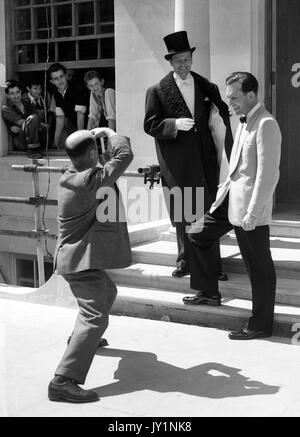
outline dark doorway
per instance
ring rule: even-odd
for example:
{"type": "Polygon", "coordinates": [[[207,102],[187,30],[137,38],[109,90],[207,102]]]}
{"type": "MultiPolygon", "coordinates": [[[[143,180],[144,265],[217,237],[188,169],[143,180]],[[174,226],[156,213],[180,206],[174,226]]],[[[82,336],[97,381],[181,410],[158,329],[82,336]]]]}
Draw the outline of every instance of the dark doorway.
{"type": "Polygon", "coordinates": [[[272,96],[272,107],[281,128],[283,138],[282,145],[281,172],[280,180],[276,192],[276,210],[285,209],[289,206],[296,216],[298,209],[300,214],[300,40],[299,36],[300,20],[300,0],[274,0],[269,2],[269,5],[272,9],[272,26],[271,33],[267,28],[267,39],[273,34],[272,55],[273,78],[276,78],[272,96]]]}

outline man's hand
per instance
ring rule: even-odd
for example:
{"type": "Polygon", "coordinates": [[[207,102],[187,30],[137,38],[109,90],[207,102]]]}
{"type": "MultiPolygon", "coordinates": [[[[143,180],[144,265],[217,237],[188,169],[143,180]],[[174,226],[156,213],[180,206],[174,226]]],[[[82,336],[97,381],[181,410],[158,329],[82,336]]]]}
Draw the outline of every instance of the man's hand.
{"type": "Polygon", "coordinates": [[[242,229],[245,231],[252,231],[255,229],[257,222],[257,217],[255,217],[252,215],[248,213],[247,213],[242,222],[242,229]]]}
{"type": "Polygon", "coordinates": [[[17,126],[12,126],[10,129],[12,133],[17,134],[19,134],[21,130],[21,128],[17,126]]]}
{"type": "Polygon", "coordinates": [[[101,138],[106,137],[110,138],[112,136],[116,134],[116,132],[109,128],[105,127],[100,127],[98,128],[93,129],[90,131],[95,137],[96,138],[101,138]]]}
{"type": "Polygon", "coordinates": [[[195,123],[193,119],[189,118],[178,118],[180,119],[176,119],[176,121],[175,121],[177,129],[183,131],[188,131],[193,128],[193,127],[195,123]]]}
{"type": "Polygon", "coordinates": [[[28,116],[26,120],[26,124],[28,125],[34,118],[34,115],[32,114],[28,116]]]}
{"type": "Polygon", "coordinates": [[[60,149],[60,134],[59,136],[55,135],[54,140],[54,144],[57,149],[60,149]]]}

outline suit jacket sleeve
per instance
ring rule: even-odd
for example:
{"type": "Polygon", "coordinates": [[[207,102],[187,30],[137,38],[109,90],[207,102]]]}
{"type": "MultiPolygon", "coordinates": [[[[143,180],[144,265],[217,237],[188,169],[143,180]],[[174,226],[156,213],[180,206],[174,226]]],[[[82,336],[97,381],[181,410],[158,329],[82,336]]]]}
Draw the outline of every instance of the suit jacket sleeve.
{"type": "Polygon", "coordinates": [[[257,217],[259,217],[267,201],[271,200],[279,178],[279,170],[281,150],[281,133],[277,122],[271,118],[261,120],[257,134],[257,169],[254,187],[252,195],[247,212],[257,217]]]}
{"type": "MultiPolygon", "coordinates": [[[[14,111],[13,108],[9,107],[10,106],[3,105],[2,108],[2,116],[5,122],[9,124],[10,126],[15,125],[17,125],[20,120],[22,120],[22,119],[21,115],[14,111]]],[[[24,119],[26,118],[24,115],[24,119]]]]}
{"type": "Polygon", "coordinates": [[[229,122],[229,111],[228,106],[222,99],[219,89],[217,85],[209,81],[205,78],[201,76],[197,76],[200,77],[200,85],[206,96],[216,105],[223,120],[225,125],[227,126],[229,122]]]}
{"type": "Polygon", "coordinates": [[[118,135],[113,135],[110,139],[113,151],[113,157],[102,167],[98,167],[87,172],[85,177],[84,184],[89,190],[94,191],[103,186],[113,186],[118,179],[125,171],[131,162],[133,158],[133,154],[131,148],[129,139],[126,137],[118,135]]]}
{"type": "Polygon", "coordinates": [[[176,118],[166,118],[164,111],[163,104],[158,94],[157,87],[153,87],[147,90],[145,107],[144,130],[146,133],[159,140],[171,140],[176,138],[177,134],[176,122],[176,118]]]}

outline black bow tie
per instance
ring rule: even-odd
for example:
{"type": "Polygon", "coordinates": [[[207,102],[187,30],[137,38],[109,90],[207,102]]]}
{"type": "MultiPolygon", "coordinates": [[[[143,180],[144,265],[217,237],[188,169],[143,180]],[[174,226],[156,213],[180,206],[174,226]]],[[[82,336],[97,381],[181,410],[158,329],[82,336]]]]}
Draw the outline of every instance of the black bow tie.
{"type": "Polygon", "coordinates": [[[240,118],[240,122],[243,123],[247,123],[247,117],[245,116],[241,116],[240,118]]]}

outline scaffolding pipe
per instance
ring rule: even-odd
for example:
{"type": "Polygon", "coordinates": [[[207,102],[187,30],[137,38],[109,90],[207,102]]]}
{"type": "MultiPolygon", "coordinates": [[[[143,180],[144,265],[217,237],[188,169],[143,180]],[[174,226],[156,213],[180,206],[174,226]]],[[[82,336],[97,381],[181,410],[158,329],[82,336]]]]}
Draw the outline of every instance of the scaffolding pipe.
{"type": "MultiPolygon", "coordinates": [[[[57,205],[57,200],[53,200],[40,196],[39,173],[59,173],[63,174],[67,169],[67,167],[49,167],[42,165],[38,162],[34,162],[30,165],[13,165],[10,167],[14,170],[32,173],[33,179],[33,198],[7,197],[0,196],[0,202],[28,204],[35,207],[35,211],[34,215],[35,219],[35,229],[32,231],[0,230],[0,235],[7,235],[25,237],[36,239],[37,243],[37,257],[39,282],[39,286],[42,286],[45,282],[44,258],[43,245],[47,238],[56,238],[56,235],[50,235],[48,230],[43,229],[43,225],[40,207],[43,205],[57,205]]],[[[151,165],[145,168],[139,168],[137,172],[131,171],[126,172],[121,176],[128,177],[133,177],[144,178],[145,184],[150,181],[150,189],[152,189],[155,182],[159,184],[160,180],[159,172],[160,170],[158,165],[151,165]]]]}
{"type": "Polygon", "coordinates": [[[4,229],[0,229],[0,235],[4,235],[20,237],[35,239],[36,239],[41,235],[46,236],[50,239],[57,240],[57,236],[55,234],[51,234],[46,230],[39,233],[33,230],[31,231],[21,231],[4,229]]]}
{"type": "Polygon", "coordinates": [[[29,199],[17,197],[8,197],[0,196],[0,202],[9,203],[17,203],[26,204],[28,200],[29,199]]]}
{"type": "Polygon", "coordinates": [[[30,205],[35,206],[40,205],[57,206],[57,200],[53,199],[48,199],[44,197],[32,198],[7,197],[1,196],[0,197],[0,202],[7,203],[13,203],[30,205]]]}
{"type": "MultiPolygon", "coordinates": [[[[10,167],[14,170],[18,171],[22,171],[32,173],[59,173],[63,174],[67,169],[67,167],[51,167],[35,165],[13,165],[10,167]]],[[[121,176],[128,177],[144,177],[143,174],[133,171],[127,171],[121,176]]]]}

